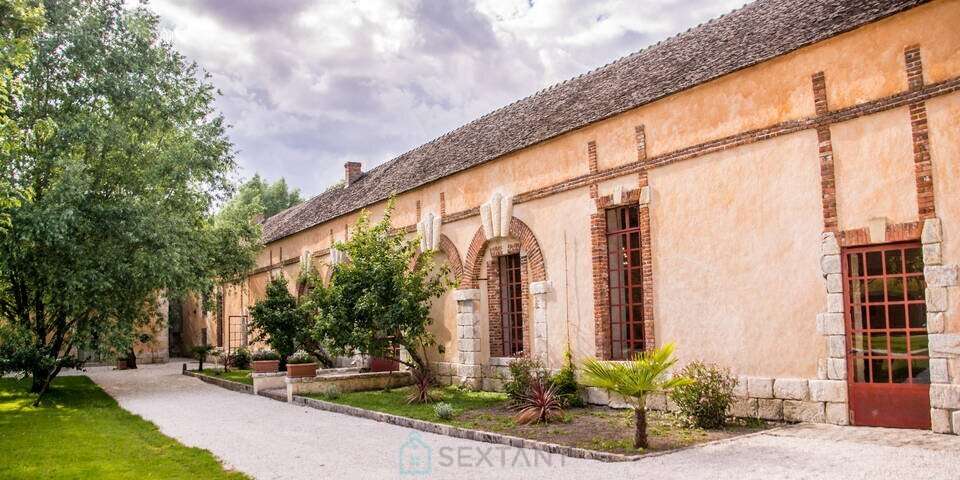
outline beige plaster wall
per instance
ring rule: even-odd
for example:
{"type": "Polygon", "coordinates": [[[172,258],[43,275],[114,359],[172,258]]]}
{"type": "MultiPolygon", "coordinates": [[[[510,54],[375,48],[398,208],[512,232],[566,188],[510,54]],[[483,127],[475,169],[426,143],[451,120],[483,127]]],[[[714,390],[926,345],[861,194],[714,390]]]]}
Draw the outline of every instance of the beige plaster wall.
{"type": "MultiPolygon", "coordinates": [[[[943,239],[942,246],[943,263],[948,264],[960,264],[960,93],[955,93],[927,102],[928,122],[930,130],[930,142],[937,216],[941,219],[943,239]]],[[[950,288],[949,309],[946,313],[945,326],[947,332],[960,332],[960,288],[950,288]]]]}
{"type": "Polygon", "coordinates": [[[866,227],[872,218],[886,217],[891,224],[917,221],[918,213],[910,117],[907,106],[873,115],[834,125],[831,129],[834,151],[835,172],[837,187],[837,207],[840,229],[844,230],[866,227]]]}
{"type": "Polygon", "coordinates": [[[699,359],[731,367],[739,374],[779,377],[814,378],[822,341],[815,331],[815,319],[826,301],[819,266],[819,241],[822,229],[819,189],[819,167],[816,162],[817,140],[814,132],[804,132],[651,171],[648,177],[653,190],[651,214],[653,270],[655,281],[655,326],[657,343],[675,342],[681,363],[699,359]]]}

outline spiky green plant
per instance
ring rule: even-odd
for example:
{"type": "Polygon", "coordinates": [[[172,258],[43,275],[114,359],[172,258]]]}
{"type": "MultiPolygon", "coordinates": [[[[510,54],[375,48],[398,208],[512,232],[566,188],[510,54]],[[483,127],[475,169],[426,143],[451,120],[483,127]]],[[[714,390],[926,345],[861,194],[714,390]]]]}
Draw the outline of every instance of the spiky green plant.
{"type": "Polygon", "coordinates": [[[620,395],[634,407],[636,426],[634,441],[634,448],[648,448],[646,417],[646,395],[656,392],[668,392],[674,388],[689,383],[688,379],[678,376],[670,377],[667,372],[677,361],[673,358],[674,346],[671,342],[662,347],[636,354],[630,362],[612,362],[589,359],[584,362],[582,381],[583,385],[600,388],[620,395]]]}

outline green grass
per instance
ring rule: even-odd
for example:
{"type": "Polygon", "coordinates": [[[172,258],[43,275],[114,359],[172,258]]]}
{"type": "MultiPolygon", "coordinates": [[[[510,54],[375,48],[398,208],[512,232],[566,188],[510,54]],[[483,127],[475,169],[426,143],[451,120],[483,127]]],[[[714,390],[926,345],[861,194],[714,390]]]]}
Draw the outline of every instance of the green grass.
{"type": "Polygon", "coordinates": [[[251,370],[236,370],[232,369],[227,372],[224,372],[219,369],[205,369],[197,373],[199,373],[210,377],[219,378],[245,384],[252,385],[253,381],[251,375],[251,370]]]}
{"type": "Polygon", "coordinates": [[[464,411],[500,405],[507,401],[507,397],[504,393],[492,392],[480,392],[461,390],[455,387],[448,387],[433,390],[434,396],[440,401],[446,402],[453,407],[454,417],[449,420],[442,420],[435,415],[434,408],[435,403],[421,404],[408,404],[406,400],[408,390],[404,388],[399,389],[342,393],[336,398],[328,398],[322,394],[310,394],[306,396],[327,401],[395,415],[434,422],[455,425],[460,425],[456,417],[464,411]]]}
{"type": "Polygon", "coordinates": [[[29,382],[0,377],[0,479],[70,479],[93,478],[104,480],[115,479],[243,479],[249,477],[237,472],[227,472],[209,451],[187,447],[161,433],[155,425],[120,408],[116,402],[86,377],[63,377],[56,379],[39,408],[32,407],[35,396],[28,393],[29,382]]]}

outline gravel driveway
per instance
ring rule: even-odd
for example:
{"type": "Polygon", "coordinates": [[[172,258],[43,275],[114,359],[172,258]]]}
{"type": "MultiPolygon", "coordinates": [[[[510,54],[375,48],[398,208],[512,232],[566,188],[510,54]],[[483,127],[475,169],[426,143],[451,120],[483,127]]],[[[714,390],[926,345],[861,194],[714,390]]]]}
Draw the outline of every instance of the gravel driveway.
{"type": "Polygon", "coordinates": [[[420,478],[563,479],[617,478],[764,479],[877,479],[895,478],[956,479],[960,474],[960,438],[915,431],[805,425],[783,428],[626,463],[607,463],[553,456],[538,452],[445,437],[353,417],[291,405],[260,397],[228,391],[180,374],[181,364],[148,365],[134,371],[113,371],[106,368],[92,368],[87,373],[125,408],[155,423],[166,434],[188,445],[209,449],[228,466],[260,479],[420,478]],[[421,460],[419,464],[406,463],[407,471],[400,470],[401,453],[409,460],[421,460]]]}

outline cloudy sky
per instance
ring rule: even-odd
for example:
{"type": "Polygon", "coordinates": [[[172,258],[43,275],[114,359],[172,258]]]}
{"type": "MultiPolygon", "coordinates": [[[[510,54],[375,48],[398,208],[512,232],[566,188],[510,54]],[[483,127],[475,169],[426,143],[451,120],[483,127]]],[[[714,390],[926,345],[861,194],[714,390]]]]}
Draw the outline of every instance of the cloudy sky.
{"type": "Polygon", "coordinates": [[[272,180],[282,177],[310,197],[342,178],[344,161],[362,161],[365,171],[486,113],[557,82],[583,73],[743,5],[742,0],[152,0],[149,7],[161,16],[166,38],[211,74],[213,83],[223,92],[217,104],[231,125],[230,136],[236,145],[243,178],[258,173],[272,180]]]}

